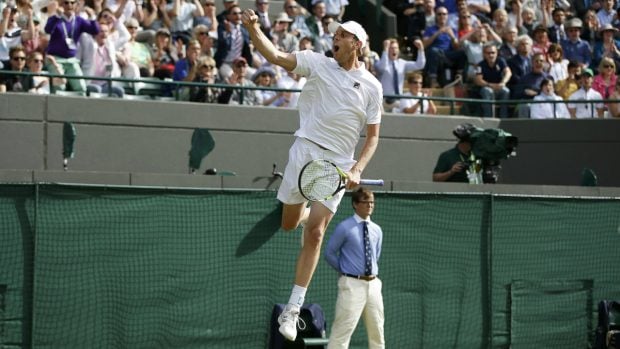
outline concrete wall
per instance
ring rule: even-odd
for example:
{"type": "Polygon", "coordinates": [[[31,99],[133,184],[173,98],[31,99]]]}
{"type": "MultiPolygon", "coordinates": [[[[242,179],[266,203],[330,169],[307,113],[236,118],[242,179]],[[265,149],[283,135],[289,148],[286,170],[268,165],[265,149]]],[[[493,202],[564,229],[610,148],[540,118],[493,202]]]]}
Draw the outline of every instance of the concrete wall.
{"type": "MultiPolygon", "coordinates": [[[[144,185],[237,187],[242,188],[277,188],[277,182],[271,182],[272,163],[276,163],[279,171],[283,170],[298,122],[296,110],[259,107],[242,107],[176,102],[138,101],[15,94],[2,94],[0,98],[0,145],[3,151],[0,156],[0,181],[38,181],[144,185]],[[210,129],[216,141],[215,149],[203,161],[200,173],[209,168],[236,172],[236,177],[188,175],[188,156],[192,131],[197,127],[210,129]],[[68,173],[62,172],[62,123],[66,121],[73,122],[77,130],[74,159],[70,160],[68,173]]],[[[503,161],[502,183],[513,184],[578,185],[582,166],[591,167],[599,176],[601,186],[620,186],[619,164],[609,159],[620,150],[620,123],[614,120],[574,120],[558,121],[511,120],[502,122],[502,127],[518,136],[521,142],[518,157],[503,161]]],[[[455,144],[451,131],[458,123],[471,122],[483,128],[498,127],[500,120],[465,117],[439,116],[420,117],[386,114],[382,123],[380,147],[364,175],[368,178],[384,178],[388,183],[387,190],[436,190],[430,184],[432,170],[439,154],[455,144]]],[[[464,188],[457,185],[454,190],[460,191],[464,188]]]]}

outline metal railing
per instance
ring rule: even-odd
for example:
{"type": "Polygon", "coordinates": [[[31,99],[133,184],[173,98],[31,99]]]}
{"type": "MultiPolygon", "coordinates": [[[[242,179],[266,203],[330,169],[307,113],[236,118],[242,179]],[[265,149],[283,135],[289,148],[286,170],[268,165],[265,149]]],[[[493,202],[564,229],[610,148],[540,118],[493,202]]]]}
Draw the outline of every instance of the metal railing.
{"type": "MultiPolygon", "coordinates": [[[[182,99],[181,89],[195,87],[206,87],[223,90],[239,90],[241,104],[247,91],[262,90],[267,91],[300,93],[301,89],[287,89],[275,87],[242,86],[218,83],[208,84],[209,83],[153,79],[132,79],[117,77],[80,76],[48,73],[41,73],[10,71],[3,71],[2,75],[33,76],[41,76],[49,78],[50,94],[55,94],[57,90],[51,81],[56,78],[105,81],[109,86],[113,82],[121,83],[124,87],[135,90],[133,94],[164,97],[171,97],[178,101],[187,101],[182,99]],[[156,90],[149,88],[143,88],[147,93],[141,93],[140,88],[134,89],[141,84],[149,84],[161,86],[156,90]]],[[[572,100],[568,101],[562,100],[557,101],[543,100],[484,100],[477,98],[443,97],[435,96],[424,96],[384,95],[388,99],[406,99],[429,100],[439,104],[449,106],[449,115],[464,115],[461,109],[466,105],[479,107],[483,104],[491,104],[493,109],[506,104],[516,109],[519,105],[528,105],[540,103],[553,104],[553,113],[556,114],[556,104],[588,104],[593,118],[599,117],[595,113],[596,109],[594,105],[599,104],[620,103],[620,100],[572,100]]],[[[110,97],[114,97],[114,91],[108,87],[106,94],[110,97]]]]}

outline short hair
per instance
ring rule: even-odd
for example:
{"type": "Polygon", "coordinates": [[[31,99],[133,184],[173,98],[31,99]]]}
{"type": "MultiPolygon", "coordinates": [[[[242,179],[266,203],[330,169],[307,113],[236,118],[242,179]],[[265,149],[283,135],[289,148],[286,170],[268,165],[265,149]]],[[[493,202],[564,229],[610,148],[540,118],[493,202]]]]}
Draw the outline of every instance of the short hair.
{"type": "Polygon", "coordinates": [[[22,52],[26,53],[24,46],[20,45],[16,45],[18,46],[11,47],[9,51],[9,57],[12,58],[13,58],[14,53],[18,52],[22,52]]]}
{"type": "Polygon", "coordinates": [[[497,49],[497,48],[494,42],[488,42],[484,44],[482,50],[484,52],[489,48],[493,48],[497,49]]]}
{"type": "Polygon", "coordinates": [[[549,84],[552,84],[553,86],[553,80],[546,78],[545,78],[541,80],[540,85],[540,87],[541,91],[543,87],[549,84]]]}
{"type": "Polygon", "coordinates": [[[353,191],[352,196],[352,204],[358,203],[365,200],[373,198],[374,196],[373,192],[363,187],[359,187],[357,190],[353,191]]]}
{"type": "Polygon", "coordinates": [[[524,42],[530,46],[532,46],[533,42],[533,40],[526,34],[516,37],[518,38],[516,39],[517,45],[522,43],[523,42],[524,42]]]}
{"type": "Polygon", "coordinates": [[[412,83],[417,79],[424,81],[423,79],[423,75],[421,73],[417,72],[412,72],[414,73],[411,73],[407,80],[408,83],[412,83]]]}
{"type": "Polygon", "coordinates": [[[573,68],[579,68],[581,65],[578,61],[574,60],[570,60],[567,66],[568,69],[573,68]]]}

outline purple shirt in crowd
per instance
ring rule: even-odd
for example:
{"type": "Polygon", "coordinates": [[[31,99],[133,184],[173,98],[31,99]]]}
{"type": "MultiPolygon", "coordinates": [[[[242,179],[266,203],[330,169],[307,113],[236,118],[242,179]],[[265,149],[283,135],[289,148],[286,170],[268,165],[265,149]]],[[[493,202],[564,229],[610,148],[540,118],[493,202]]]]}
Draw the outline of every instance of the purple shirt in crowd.
{"type": "Polygon", "coordinates": [[[98,34],[100,30],[98,23],[94,20],[88,20],[75,15],[70,19],[56,15],[49,17],[44,29],[46,33],[50,34],[50,38],[46,53],[64,58],[70,58],[75,57],[78,43],[80,35],[84,32],[88,33],[94,36],[98,34]],[[69,37],[72,41],[73,45],[70,46],[66,39],[69,37]]]}

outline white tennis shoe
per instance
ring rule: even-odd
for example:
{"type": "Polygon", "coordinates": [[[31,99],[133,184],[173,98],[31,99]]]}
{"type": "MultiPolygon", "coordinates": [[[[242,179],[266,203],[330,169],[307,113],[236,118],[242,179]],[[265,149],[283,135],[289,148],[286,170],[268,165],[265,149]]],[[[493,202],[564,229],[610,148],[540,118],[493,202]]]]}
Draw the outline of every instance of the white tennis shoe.
{"type": "Polygon", "coordinates": [[[290,341],[295,341],[297,334],[297,326],[299,319],[299,314],[300,312],[299,307],[291,304],[287,304],[285,308],[278,318],[278,323],[280,324],[279,331],[283,336],[285,338],[290,341]]]}

